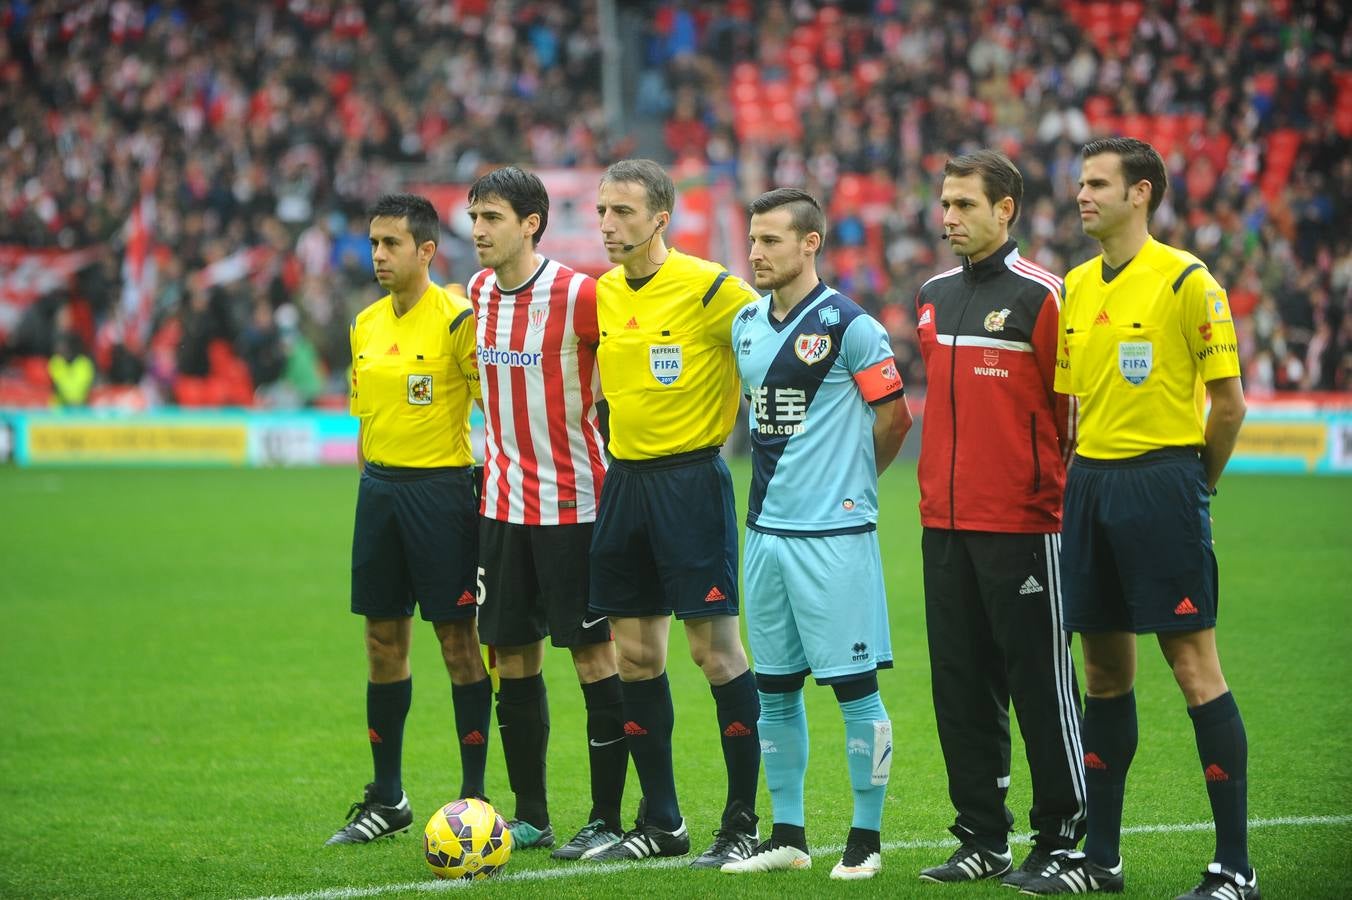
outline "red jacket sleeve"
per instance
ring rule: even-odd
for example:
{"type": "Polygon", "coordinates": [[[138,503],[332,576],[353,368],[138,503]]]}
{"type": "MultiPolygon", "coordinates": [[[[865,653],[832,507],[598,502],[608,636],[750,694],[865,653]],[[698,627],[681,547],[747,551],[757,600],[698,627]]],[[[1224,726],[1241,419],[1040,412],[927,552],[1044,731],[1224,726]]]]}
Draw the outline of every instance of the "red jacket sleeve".
{"type": "Polygon", "coordinates": [[[1076,403],[1073,397],[1056,393],[1054,387],[1057,342],[1059,338],[1058,319],[1060,312],[1059,298],[1054,293],[1047,293],[1034,328],[1032,342],[1039,372],[1050,403],[1055,412],[1057,433],[1063,460],[1068,461],[1075,447],[1076,403]]]}

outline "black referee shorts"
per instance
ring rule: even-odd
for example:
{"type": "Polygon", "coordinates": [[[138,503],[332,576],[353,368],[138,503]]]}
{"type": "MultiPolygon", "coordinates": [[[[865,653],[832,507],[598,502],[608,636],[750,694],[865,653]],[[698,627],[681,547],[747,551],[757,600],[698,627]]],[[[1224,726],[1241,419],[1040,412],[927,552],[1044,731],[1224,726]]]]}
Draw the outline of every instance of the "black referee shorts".
{"type": "Polygon", "coordinates": [[[657,459],[640,461],[615,460],[609,468],[600,498],[591,551],[591,614],[630,617],[675,614],[678,619],[737,614],[738,535],[731,477],[716,447],[657,459]]]}
{"type": "Polygon", "coordinates": [[[1062,563],[1065,629],[1074,632],[1125,631],[1139,633],[1200,630],[1215,627],[1218,602],[1218,569],[1212,546],[1209,494],[1204,467],[1194,449],[1169,447],[1124,460],[1096,460],[1077,456],[1069,470],[1064,504],[1062,563]]]}
{"type": "Polygon", "coordinates": [[[399,618],[412,616],[416,605],[425,621],[437,622],[471,618],[476,615],[477,513],[471,467],[426,469],[396,468],[367,463],[360,477],[352,549],[351,612],[373,618],[399,618]]]}

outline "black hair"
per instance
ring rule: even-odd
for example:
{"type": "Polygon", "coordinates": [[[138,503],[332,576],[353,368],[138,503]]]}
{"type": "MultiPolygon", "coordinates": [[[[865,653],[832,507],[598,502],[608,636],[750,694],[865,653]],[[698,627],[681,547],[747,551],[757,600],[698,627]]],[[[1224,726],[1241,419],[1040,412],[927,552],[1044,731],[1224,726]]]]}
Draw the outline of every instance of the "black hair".
{"type": "Polygon", "coordinates": [[[510,206],[521,221],[533,214],[539,215],[539,224],[532,237],[533,245],[537,245],[546,230],[549,214],[549,196],[543,183],[537,175],[515,166],[501,167],[479,177],[471,186],[468,193],[468,200],[470,204],[493,197],[499,198],[510,206]]]}
{"type": "Polygon", "coordinates": [[[750,215],[759,215],[780,207],[788,207],[791,215],[791,226],[800,239],[815,231],[820,236],[821,240],[816,252],[820,253],[826,237],[826,220],[825,215],[816,199],[807,192],[792,188],[777,188],[759,196],[748,206],[750,215]]]}
{"type": "Polygon", "coordinates": [[[1006,155],[998,151],[984,149],[949,159],[944,166],[944,176],[964,177],[976,174],[981,176],[983,189],[992,207],[1007,197],[1012,198],[1014,206],[1013,213],[1008,224],[1012,226],[1018,219],[1022,203],[1023,189],[1023,179],[1020,171],[1006,155]]]}
{"type": "Polygon", "coordinates": [[[1151,194],[1148,206],[1148,217],[1152,216],[1161,204],[1168,185],[1166,169],[1161,156],[1153,146],[1136,138],[1126,137],[1095,139],[1084,146],[1080,155],[1085,159],[1102,154],[1113,153],[1119,157],[1124,180],[1124,200],[1128,189],[1143,180],[1151,184],[1151,194]]]}
{"type": "Polygon", "coordinates": [[[440,231],[440,221],[434,206],[427,198],[413,194],[402,193],[382,195],[367,210],[369,219],[382,218],[401,218],[406,219],[409,230],[415,242],[419,246],[426,242],[438,243],[440,231]]]}
{"type": "Polygon", "coordinates": [[[648,159],[625,159],[617,162],[608,167],[601,179],[601,184],[620,182],[638,183],[644,188],[649,213],[666,212],[670,214],[674,209],[675,197],[675,185],[668,173],[657,163],[648,159]]]}

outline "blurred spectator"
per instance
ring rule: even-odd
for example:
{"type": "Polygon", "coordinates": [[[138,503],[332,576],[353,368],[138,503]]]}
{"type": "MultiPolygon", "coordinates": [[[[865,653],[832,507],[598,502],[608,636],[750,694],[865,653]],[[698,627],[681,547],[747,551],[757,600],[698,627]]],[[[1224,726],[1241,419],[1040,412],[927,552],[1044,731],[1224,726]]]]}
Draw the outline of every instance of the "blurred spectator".
{"type": "Polygon", "coordinates": [[[95,371],[93,362],[83,351],[79,337],[71,331],[63,331],[56,337],[56,351],[49,361],[48,369],[53,390],[55,405],[67,408],[85,406],[94,381],[95,371]]]}

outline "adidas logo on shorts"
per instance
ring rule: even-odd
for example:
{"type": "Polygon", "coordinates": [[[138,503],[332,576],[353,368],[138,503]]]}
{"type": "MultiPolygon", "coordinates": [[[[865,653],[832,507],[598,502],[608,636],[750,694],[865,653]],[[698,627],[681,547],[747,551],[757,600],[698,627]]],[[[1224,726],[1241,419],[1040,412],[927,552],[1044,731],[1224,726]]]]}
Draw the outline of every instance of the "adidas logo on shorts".
{"type": "Polygon", "coordinates": [[[1026,595],[1043,592],[1044,588],[1034,577],[1030,575],[1021,586],[1018,593],[1021,595],[1026,595]]]}

